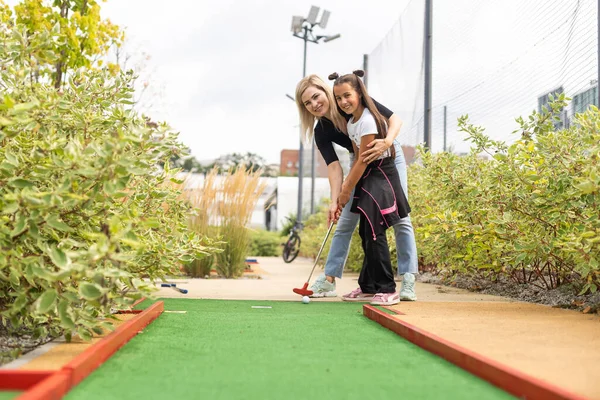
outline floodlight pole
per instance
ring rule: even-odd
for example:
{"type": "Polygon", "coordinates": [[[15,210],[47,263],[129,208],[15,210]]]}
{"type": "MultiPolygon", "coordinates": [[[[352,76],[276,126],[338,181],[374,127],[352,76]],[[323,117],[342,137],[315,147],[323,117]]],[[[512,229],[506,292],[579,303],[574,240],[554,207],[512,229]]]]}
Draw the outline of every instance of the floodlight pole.
{"type": "MultiPolygon", "coordinates": [[[[320,36],[314,37],[312,30],[315,26],[321,24],[310,22],[305,19],[302,25],[303,36],[302,36],[295,32],[293,35],[303,40],[304,41],[303,58],[303,73],[302,78],[306,77],[307,51],[307,42],[317,43],[317,45],[322,38],[326,42],[340,38],[339,34],[331,36],[320,36]]],[[[302,200],[303,178],[303,155],[304,149],[302,137],[303,132],[301,131],[300,137],[299,158],[299,163],[298,174],[299,178],[298,191],[298,200],[297,221],[302,222],[302,200]]],[[[313,137],[311,153],[311,191],[310,214],[314,214],[315,181],[316,170],[315,145],[314,135],[313,137]]]]}
{"type": "Polygon", "coordinates": [[[424,145],[427,151],[431,151],[431,114],[432,98],[431,94],[432,82],[432,0],[425,0],[425,33],[424,37],[425,45],[425,60],[424,105],[424,145]]]}

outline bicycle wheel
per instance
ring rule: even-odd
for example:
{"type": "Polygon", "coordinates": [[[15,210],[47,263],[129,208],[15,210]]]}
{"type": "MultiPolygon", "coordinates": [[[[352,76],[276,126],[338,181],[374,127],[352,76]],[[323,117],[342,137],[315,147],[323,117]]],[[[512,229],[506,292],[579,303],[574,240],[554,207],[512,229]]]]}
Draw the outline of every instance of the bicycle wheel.
{"type": "Polygon", "coordinates": [[[289,240],[285,243],[282,255],[285,263],[290,263],[298,256],[300,248],[301,241],[300,237],[295,234],[288,239],[289,240]]]}

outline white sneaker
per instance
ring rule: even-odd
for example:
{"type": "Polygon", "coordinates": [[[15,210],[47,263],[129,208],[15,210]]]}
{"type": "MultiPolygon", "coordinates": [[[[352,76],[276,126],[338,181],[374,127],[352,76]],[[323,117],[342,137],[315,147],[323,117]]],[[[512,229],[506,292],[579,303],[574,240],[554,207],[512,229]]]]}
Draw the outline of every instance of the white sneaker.
{"type": "Polygon", "coordinates": [[[416,282],[415,274],[411,273],[404,273],[400,293],[400,299],[404,301],[416,301],[417,297],[415,291],[415,280],[416,282]]]}
{"type": "Polygon", "coordinates": [[[331,283],[326,280],[326,276],[323,274],[318,277],[310,288],[314,293],[308,297],[314,298],[331,297],[337,297],[336,290],[336,286],[335,282],[331,283]]]}

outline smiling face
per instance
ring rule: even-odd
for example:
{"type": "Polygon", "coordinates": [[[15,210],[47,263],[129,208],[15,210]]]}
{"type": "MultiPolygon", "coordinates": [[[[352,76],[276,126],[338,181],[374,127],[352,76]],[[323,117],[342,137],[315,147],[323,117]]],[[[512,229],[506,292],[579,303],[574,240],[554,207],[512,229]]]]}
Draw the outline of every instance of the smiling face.
{"type": "Polygon", "coordinates": [[[360,97],[356,91],[351,84],[347,83],[343,83],[341,84],[335,85],[333,89],[336,101],[339,106],[345,113],[350,114],[354,114],[358,112],[362,112],[362,106],[360,97]]]}
{"type": "Polygon", "coordinates": [[[326,116],[329,111],[330,105],[325,92],[314,86],[309,86],[303,93],[301,97],[303,103],[307,110],[315,117],[320,118],[326,116]]]}

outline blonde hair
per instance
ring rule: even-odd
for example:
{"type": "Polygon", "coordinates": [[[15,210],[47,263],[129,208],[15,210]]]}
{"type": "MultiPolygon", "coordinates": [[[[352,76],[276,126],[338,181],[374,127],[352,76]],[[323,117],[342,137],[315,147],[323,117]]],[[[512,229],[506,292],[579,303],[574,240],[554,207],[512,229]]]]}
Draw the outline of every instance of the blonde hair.
{"type": "Polygon", "coordinates": [[[297,84],[295,98],[300,116],[303,138],[305,143],[309,143],[312,139],[314,135],[314,128],[316,117],[310,113],[302,101],[302,94],[310,87],[314,87],[324,92],[329,104],[329,109],[325,117],[332,121],[335,127],[342,132],[346,133],[347,122],[338,109],[332,90],[323,80],[316,75],[312,74],[304,78],[297,84]]]}

